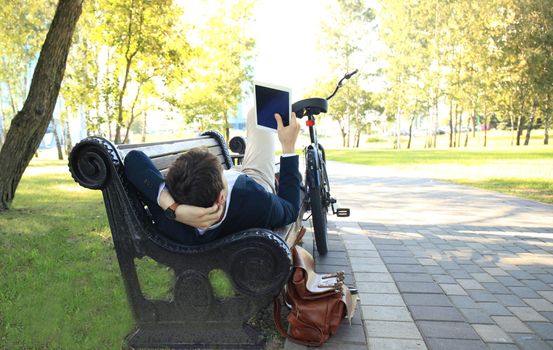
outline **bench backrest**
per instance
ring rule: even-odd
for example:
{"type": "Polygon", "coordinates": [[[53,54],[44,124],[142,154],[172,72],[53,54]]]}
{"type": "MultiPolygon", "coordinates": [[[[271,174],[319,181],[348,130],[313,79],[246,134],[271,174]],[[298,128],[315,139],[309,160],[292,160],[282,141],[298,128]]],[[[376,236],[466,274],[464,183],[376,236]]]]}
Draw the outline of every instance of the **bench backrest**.
{"type": "Polygon", "coordinates": [[[208,150],[217,157],[226,170],[233,166],[226,146],[221,135],[213,132],[209,132],[201,136],[190,139],[177,140],[167,142],[145,143],[140,144],[116,145],[122,159],[132,150],[138,150],[144,152],[152,161],[158,170],[160,170],[165,176],[169,167],[180,155],[193,148],[202,147],[208,150]]]}

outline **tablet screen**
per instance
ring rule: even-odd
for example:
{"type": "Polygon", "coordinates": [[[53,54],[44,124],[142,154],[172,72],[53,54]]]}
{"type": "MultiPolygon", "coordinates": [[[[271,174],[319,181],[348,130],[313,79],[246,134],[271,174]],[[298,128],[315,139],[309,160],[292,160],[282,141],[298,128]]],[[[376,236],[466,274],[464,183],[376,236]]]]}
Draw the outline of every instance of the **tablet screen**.
{"type": "Polygon", "coordinates": [[[258,127],[271,130],[276,132],[277,126],[274,114],[279,113],[282,117],[284,126],[289,125],[289,120],[291,107],[290,102],[290,90],[285,88],[275,86],[267,84],[255,83],[254,88],[255,100],[256,118],[258,127]]]}

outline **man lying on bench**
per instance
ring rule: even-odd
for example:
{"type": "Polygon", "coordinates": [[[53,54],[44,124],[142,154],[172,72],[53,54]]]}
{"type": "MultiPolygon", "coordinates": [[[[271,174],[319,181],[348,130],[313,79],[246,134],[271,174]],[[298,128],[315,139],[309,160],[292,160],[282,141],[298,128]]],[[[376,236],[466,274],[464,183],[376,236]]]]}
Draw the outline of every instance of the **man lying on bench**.
{"type": "Polygon", "coordinates": [[[141,151],[131,151],[125,158],[125,170],[127,178],[143,196],[143,201],[148,207],[158,228],[167,236],[179,243],[192,245],[204,243],[228,234],[251,228],[270,228],[281,227],[293,222],[297,219],[300,208],[300,188],[301,176],[299,172],[298,155],[295,154],[295,145],[300,128],[294,114],[288,126],[284,126],[280,115],[274,114],[278,127],[277,132],[283,154],[280,161],[279,193],[275,194],[274,156],[275,150],[274,133],[257,128],[255,124],[255,115],[253,109],[248,112],[247,123],[247,137],[248,143],[242,165],[229,170],[224,170],[217,158],[208,151],[200,148],[193,149],[180,156],[170,167],[165,180],[150,159],[141,151]]]}

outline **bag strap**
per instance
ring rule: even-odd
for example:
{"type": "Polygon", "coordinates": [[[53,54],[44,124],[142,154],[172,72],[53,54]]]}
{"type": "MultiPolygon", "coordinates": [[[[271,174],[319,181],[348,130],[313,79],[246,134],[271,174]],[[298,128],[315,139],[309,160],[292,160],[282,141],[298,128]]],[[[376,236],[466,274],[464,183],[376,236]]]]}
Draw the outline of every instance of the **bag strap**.
{"type": "Polygon", "coordinates": [[[281,303],[279,295],[278,295],[273,298],[273,316],[275,325],[277,329],[282,336],[291,340],[297,343],[308,346],[322,346],[324,342],[307,342],[296,338],[290,335],[284,328],[281,322],[281,303]]]}

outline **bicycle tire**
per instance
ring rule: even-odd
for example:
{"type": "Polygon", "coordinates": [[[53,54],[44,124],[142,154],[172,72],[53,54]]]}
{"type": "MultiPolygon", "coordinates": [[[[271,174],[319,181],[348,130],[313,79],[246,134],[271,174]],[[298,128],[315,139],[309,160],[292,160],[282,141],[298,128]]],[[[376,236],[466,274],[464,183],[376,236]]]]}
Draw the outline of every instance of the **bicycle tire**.
{"type": "Polygon", "coordinates": [[[321,195],[320,191],[316,188],[311,187],[309,192],[313,227],[315,239],[316,246],[318,251],[320,255],[324,255],[328,252],[327,237],[327,216],[325,211],[322,205],[321,195]]]}
{"type": "Polygon", "coordinates": [[[328,251],[327,236],[327,209],[323,204],[323,192],[327,184],[323,162],[319,160],[319,164],[323,165],[319,169],[321,172],[320,187],[313,186],[313,184],[309,184],[308,192],[310,203],[311,215],[316,246],[320,255],[326,255],[328,251]]]}

